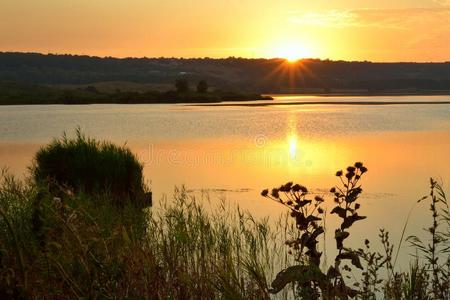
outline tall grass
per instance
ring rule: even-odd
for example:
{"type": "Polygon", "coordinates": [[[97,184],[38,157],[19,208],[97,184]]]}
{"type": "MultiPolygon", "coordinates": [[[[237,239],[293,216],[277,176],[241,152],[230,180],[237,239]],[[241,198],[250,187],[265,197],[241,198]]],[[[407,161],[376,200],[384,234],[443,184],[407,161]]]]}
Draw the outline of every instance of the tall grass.
{"type": "Polygon", "coordinates": [[[155,234],[155,238],[151,239],[149,246],[162,264],[162,269],[167,271],[163,277],[168,279],[160,287],[161,297],[168,296],[182,299],[187,290],[194,291],[194,295],[206,299],[223,297],[231,299],[269,299],[268,281],[272,279],[275,269],[284,264],[283,247],[283,240],[279,238],[279,233],[270,226],[267,219],[255,220],[249,213],[241,211],[238,207],[234,208],[227,207],[224,202],[215,210],[209,212],[193,198],[189,197],[183,189],[175,192],[174,202],[165,202],[160,212],[152,214],[149,230],[155,234]]]}
{"type": "MultiPolygon", "coordinates": [[[[0,296],[8,298],[14,297],[37,298],[82,298],[205,299],[221,298],[234,299],[269,299],[268,287],[277,269],[286,265],[289,259],[284,254],[284,235],[270,226],[267,219],[256,220],[250,214],[224,204],[216,210],[207,209],[183,189],[177,190],[172,201],[163,202],[160,209],[153,211],[143,210],[131,205],[120,208],[110,205],[109,201],[100,199],[94,201],[85,195],[62,194],[62,197],[55,197],[38,186],[19,182],[8,176],[4,176],[0,185],[0,233],[0,296]]],[[[286,298],[289,291],[279,297],[286,298]]]]}

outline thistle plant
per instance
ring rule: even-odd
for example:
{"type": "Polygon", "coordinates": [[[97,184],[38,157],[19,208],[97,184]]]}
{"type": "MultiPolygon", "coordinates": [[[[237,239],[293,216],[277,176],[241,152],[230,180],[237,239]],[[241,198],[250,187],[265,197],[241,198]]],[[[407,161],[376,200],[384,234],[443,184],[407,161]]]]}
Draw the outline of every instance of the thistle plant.
{"type": "Polygon", "coordinates": [[[351,267],[346,264],[341,268],[341,264],[348,260],[354,266],[362,270],[359,253],[344,246],[344,241],[350,236],[349,229],[354,223],[366,218],[357,214],[360,206],[357,200],[362,191],[359,181],[367,169],[362,163],[358,162],[348,168],[345,177],[343,171],[339,171],[335,174],[340,180],[341,185],[333,187],[330,191],[334,197],[335,206],[330,213],[335,214],[342,219],[340,227],[335,230],[336,247],[338,252],[335,258],[335,264],[329,268],[326,274],[320,269],[320,265],[322,253],[318,250],[318,241],[320,236],[325,233],[322,222],[324,215],[323,198],[319,196],[312,197],[308,192],[307,188],[299,184],[287,183],[271,190],[266,189],[262,191],[261,195],[268,198],[289,208],[299,234],[293,239],[285,242],[288,246],[292,248],[298,265],[290,267],[280,272],[272,283],[271,293],[276,293],[280,291],[289,283],[293,283],[297,290],[298,296],[307,299],[316,299],[320,297],[329,299],[354,297],[359,293],[347,285],[344,279],[343,270],[351,271],[351,267]]]}
{"type": "MultiPolygon", "coordinates": [[[[303,296],[312,298],[318,296],[318,286],[322,276],[319,266],[322,253],[317,249],[318,237],[325,232],[321,222],[324,211],[320,205],[325,201],[319,196],[315,196],[314,199],[308,199],[308,189],[302,185],[289,182],[274,189],[269,193],[267,189],[261,192],[262,196],[266,197],[285,206],[291,210],[290,215],[295,221],[295,225],[300,234],[294,239],[286,241],[286,245],[290,247],[295,256],[295,260],[299,263],[300,268],[287,270],[282,277],[291,276],[290,271],[294,274],[305,272],[310,272],[310,278],[299,283],[299,291],[303,296]]],[[[280,281],[275,280],[271,292],[276,294],[285,286],[284,279],[280,281]]]]}
{"type": "Polygon", "coordinates": [[[271,199],[287,207],[291,210],[290,216],[295,219],[296,228],[303,233],[297,238],[285,242],[295,253],[297,262],[301,262],[306,258],[309,263],[319,266],[321,254],[317,248],[317,238],[324,233],[324,229],[320,222],[325,211],[319,206],[324,202],[323,198],[316,196],[312,199],[307,199],[308,193],[307,188],[299,184],[288,183],[272,190],[270,194],[268,190],[263,190],[262,195],[271,199]]]}
{"type": "MultiPolygon", "coordinates": [[[[345,176],[342,170],[336,172],[336,176],[339,178],[341,185],[331,188],[330,192],[333,193],[336,206],[332,209],[331,214],[335,214],[342,219],[340,227],[335,230],[335,234],[336,246],[338,253],[335,259],[335,265],[330,267],[328,271],[329,276],[334,278],[334,287],[338,289],[341,294],[349,294],[350,297],[356,294],[354,290],[348,288],[342,274],[341,265],[345,260],[350,260],[351,264],[359,269],[363,269],[357,252],[347,247],[344,247],[344,242],[350,235],[349,228],[357,221],[367,218],[358,214],[360,208],[360,204],[357,200],[362,192],[362,188],[359,182],[362,176],[367,172],[367,168],[360,162],[356,162],[353,166],[349,166],[346,171],[345,176]]],[[[344,270],[351,271],[351,267],[344,265],[344,270]]]]}

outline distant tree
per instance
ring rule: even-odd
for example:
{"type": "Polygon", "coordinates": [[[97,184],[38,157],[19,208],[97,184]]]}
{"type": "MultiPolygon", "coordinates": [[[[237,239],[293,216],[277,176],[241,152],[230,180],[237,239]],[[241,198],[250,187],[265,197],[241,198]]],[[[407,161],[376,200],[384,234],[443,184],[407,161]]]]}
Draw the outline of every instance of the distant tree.
{"type": "Polygon", "coordinates": [[[99,93],[98,89],[94,86],[88,86],[84,89],[88,92],[95,93],[99,93]]]}
{"type": "Polygon", "coordinates": [[[197,85],[197,92],[203,94],[207,93],[208,89],[208,83],[204,80],[200,80],[197,85]]]}
{"type": "Polygon", "coordinates": [[[189,91],[189,84],[187,80],[188,79],[180,78],[175,81],[175,86],[177,90],[178,93],[184,93],[189,91]]]}

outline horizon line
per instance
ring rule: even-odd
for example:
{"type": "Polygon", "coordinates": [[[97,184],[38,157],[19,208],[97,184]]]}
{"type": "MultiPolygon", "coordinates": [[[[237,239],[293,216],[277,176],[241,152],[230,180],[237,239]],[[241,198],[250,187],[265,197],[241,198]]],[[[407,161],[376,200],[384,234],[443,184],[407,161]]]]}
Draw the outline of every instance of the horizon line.
{"type": "MultiPolygon", "coordinates": [[[[64,56],[87,57],[104,59],[105,58],[119,59],[117,60],[126,59],[165,59],[188,60],[200,60],[204,59],[215,60],[238,59],[249,60],[283,60],[288,61],[288,58],[278,57],[251,57],[238,56],[218,57],[200,56],[196,57],[156,56],[104,56],[98,55],[82,54],[64,53],[52,52],[22,51],[14,51],[8,50],[6,51],[0,50],[0,54],[37,54],[45,56],[64,56]]],[[[391,64],[409,63],[422,64],[441,64],[450,63],[450,60],[440,61],[382,61],[360,60],[350,60],[338,59],[322,58],[306,57],[304,58],[300,58],[292,63],[303,61],[314,60],[322,61],[358,63],[391,64]]]]}

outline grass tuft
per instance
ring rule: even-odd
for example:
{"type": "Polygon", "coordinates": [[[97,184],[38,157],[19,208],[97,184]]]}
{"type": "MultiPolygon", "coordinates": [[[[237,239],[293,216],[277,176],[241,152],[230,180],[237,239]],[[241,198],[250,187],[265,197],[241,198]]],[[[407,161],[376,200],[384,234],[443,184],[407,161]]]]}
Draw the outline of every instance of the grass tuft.
{"type": "Polygon", "coordinates": [[[75,138],[68,138],[66,134],[39,150],[36,155],[32,169],[33,176],[36,181],[54,188],[55,185],[68,187],[78,193],[81,192],[90,195],[101,195],[107,193],[116,204],[123,206],[127,200],[137,204],[142,204],[150,201],[148,192],[144,184],[142,172],[143,166],[129,149],[125,147],[120,147],[108,142],[99,142],[94,139],[86,137],[77,129],[75,138]]]}

